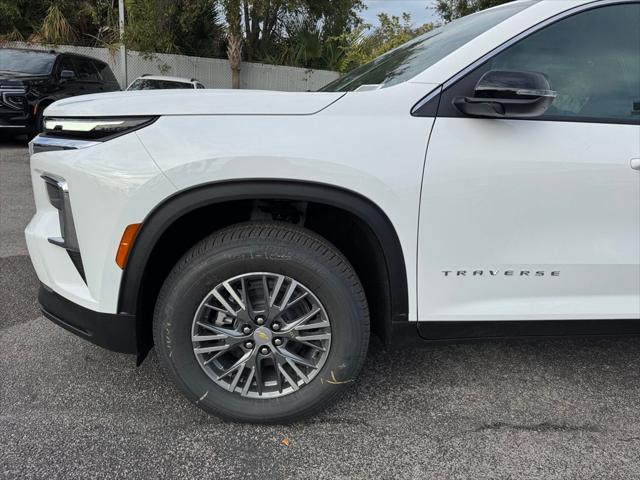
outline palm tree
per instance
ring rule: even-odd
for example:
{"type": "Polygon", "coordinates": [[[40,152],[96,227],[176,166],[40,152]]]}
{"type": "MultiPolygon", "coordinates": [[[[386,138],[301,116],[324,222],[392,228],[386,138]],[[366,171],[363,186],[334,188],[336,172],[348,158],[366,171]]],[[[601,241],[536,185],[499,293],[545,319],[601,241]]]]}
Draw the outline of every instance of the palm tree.
{"type": "Polygon", "coordinates": [[[227,53],[230,66],[232,73],[232,88],[236,89],[240,88],[240,68],[242,57],[242,37],[229,32],[228,37],[227,53]]]}
{"type": "Polygon", "coordinates": [[[227,39],[227,54],[232,74],[232,88],[236,89],[240,89],[240,73],[242,57],[242,49],[243,37],[241,23],[241,9],[240,0],[224,0],[225,16],[228,24],[227,39]]]}
{"type": "Polygon", "coordinates": [[[49,7],[46,17],[43,20],[34,38],[31,39],[54,45],[72,44],[76,37],[72,26],[57,5],[53,4],[49,7]]]}

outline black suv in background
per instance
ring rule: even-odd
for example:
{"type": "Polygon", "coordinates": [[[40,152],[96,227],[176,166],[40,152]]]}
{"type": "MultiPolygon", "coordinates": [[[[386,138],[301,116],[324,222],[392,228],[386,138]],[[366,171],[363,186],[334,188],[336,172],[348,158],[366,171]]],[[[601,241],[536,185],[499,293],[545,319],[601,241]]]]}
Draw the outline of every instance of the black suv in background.
{"type": "Polygon", "coordinates": [[[46,107],[54,101],[72,96],[120,90],[118,82],[107,64],[99,60],[81,55],[47,51],[20,49],[0,48],[0,135],[17,136],[25,133],[31,138],[42,130],[42,113],[46,107]]]}

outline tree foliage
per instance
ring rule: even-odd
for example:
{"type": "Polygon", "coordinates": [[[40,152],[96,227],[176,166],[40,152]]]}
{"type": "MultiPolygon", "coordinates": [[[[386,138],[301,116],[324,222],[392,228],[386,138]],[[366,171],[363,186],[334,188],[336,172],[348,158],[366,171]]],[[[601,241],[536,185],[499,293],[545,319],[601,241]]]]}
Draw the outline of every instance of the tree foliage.
{"type": "Polygon", "coordinates": [[[130,48],[145,52],[168,53],[176,53],[201,56],[218,56],[221,52],[221,48],[223,43],[224,31],[220,21],[216,1],[212,0],[126,0],[126,17],[125,42],[130,48]]]}
{"type": "Polygon", "coordinates": [[[248,61],[259,61],[313,68],[331,68],[335,64],[339,49],[336,44],[337,38],[361,25],[359,13],[364,7],[363,0],[222,0],[228,25],[239,17],[240,21],[235,28],[242,37],[244,59],[248,61]]]}
{"type": "MultiPolygon", "coordinates": [[[[364,25],[360,15],[365,7],[365,0],[125,0],[126,12],[125,42],[129,48],[147,53],[173,53],[201,56],[230,58],[234,71],[239,72],[240,60],[264,62],[309,68],[347,71],[375,57],[432,27],[428,25],[414,27],[408,14],[401,17],[379,15],[380,26],[364,25]]],[[[26,40],[54,45],[72,43],[77,45],[117,47],[120,42],[118,23],[118,0],[0,0],[0,41],[26,40]]]]}
{"type": "Polygon", "coordinates": [[[382,13],[378,15],[379,26],[373,28],[368,24],[355,33],[355,37],[346,43],[351,46],[346,49],[346,54],[337,69],[341,71],[347,71],[369,62],[388,51],[405,43],[413,38],[429,31],[436,26],[431,22],[417,27],[413,25],[410,13],[403,13],[402,17],[389,15],[382,13]]]}
{"type": "MultiPolygon", "coordinates": [[[[26,40],[56,45],[69,43],[88,46],[107,46],[119,43],[118,12],[118,0],[0,0],[0,40],[26,40]]],[[[125,41],[130,48],[145,52],[178,53],[206,56],[219,56],[224,42],[224,34],[218,12],[218,0],[125,0],[126,20],[125,41]]]]}
{"type": "Polygon", "coordinates": [[[506,3],[513,0],[437,0],[436,6],[436,10],[444,21],[448,22],[463,16],[498,5],[506,3]]]}

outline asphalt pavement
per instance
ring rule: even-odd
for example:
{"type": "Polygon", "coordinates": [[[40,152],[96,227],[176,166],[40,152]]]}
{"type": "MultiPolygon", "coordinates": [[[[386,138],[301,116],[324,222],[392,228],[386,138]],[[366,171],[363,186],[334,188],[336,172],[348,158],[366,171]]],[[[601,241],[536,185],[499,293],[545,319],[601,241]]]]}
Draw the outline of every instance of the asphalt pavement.
{"type": "Polygon", "coordinates": [[[132,356],[113,353],[94,346],[57,327],[40,315],[36,301],[37,279],[29,261],[22,233],[34,210],[28,168],[28,156],[24,143],[0,143],[0,478],[85,478],[346,479],[640,479],[640,338],[494,342],[387,351],[374,341],[361,376],[343,400],[314,419],[288,426],[251,426],[223,422],[185,401],[160,370],[154,352],[138,369],[132,356]]]}

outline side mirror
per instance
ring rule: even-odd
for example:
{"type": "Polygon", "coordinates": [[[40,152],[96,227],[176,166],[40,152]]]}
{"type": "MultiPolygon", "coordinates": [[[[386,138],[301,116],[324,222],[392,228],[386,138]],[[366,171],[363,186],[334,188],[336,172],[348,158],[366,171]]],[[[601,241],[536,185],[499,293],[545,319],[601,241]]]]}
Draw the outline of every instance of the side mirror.
{"type": "Polygon", "coordinates": [[[453,101],[454,106],[461,112],[469,116],[497,118],[533,118],[543,115],[551,105],[557,95],[551,88],[547,77],[541,73],[521,71],[491,70],[483,75],[476,85],[473,97],[456,97],[453,101]]]}
{"type": "Polygon", "coordinates": [[[76,75],[74,71],[72,70],[62,70],[60,74],[60,80],[63,81],[69,81],[74,80],[76,79],[76,75]]]}

